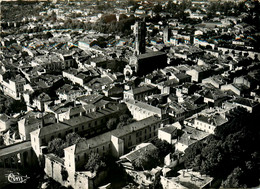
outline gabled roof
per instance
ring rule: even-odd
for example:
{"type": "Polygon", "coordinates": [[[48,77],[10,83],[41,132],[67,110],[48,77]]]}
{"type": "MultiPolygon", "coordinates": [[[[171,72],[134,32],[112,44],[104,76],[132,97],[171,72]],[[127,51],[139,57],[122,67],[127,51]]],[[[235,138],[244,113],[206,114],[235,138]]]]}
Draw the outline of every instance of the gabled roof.
{"type": "Polygon", "coordinates": [[[214,115],[207,116],[203,115],[199,115],[196,119],[200,121],[204,122],[208,124],[210,124],[214,126],[218,126],[222,125],[227,122],[229,121],[220,115],[218,114],[216,114],[214,115]]]}
{"type": "Polygon", "coordinates": [[[148,91],[156,89],[156,87],[149,85],[143,85],[143,86],[135,88],[132,89],[133,93],[134,94],[138,94],[148,91]]]}
{"type": "Polygon", "coordinates": [[[259,105],[259,103],[253,100],[245,98],[236,98],[234,101],[235,103],[250,107],[254,107],[258,105],[259,105]]]}
{"type": "Polygon", "coordinates": [[[88,113],[86,116],[80,116],[74,117],[68,120],[63,120],[63,123],[68,124],[66,125],[75,126],[84,123],[86,123],[95,119],[97,119],[113,113],[118,111],[119,112],[125,108],[126,108],[126,105],[124,104],[115,104],[117,105],[112,104],[107,107],[108,108],[101,109],[97,111],[88,113]]]}
{"type": "Polygon", "coordinates": [[[81,106],[76,106],[78,107],[73,107],[69,109],[70,115],[73,115],[78,114],[82,112],[85,112],[84,108],[81,106]]]}
{"type": "Polygon", "coordinates": [[[60,123],[56,123],[45,127],[40,128],[32,132],[31,133],[31,134],[36,135],[40,138],[41,138],[48,135],[55,134],[53,133],[57,132],[71,128],[70,127],[70,126],[60,123]]]}
{"type": "Polygon", "coordinates": [[[162,112],[161,109],[156,107],[140,101],[128,99],[127,99],[123,101],[127,104],[130,104],[139,108],[144,109],[148,111],[154,112],[155,113],[159,115],[163,113],[162,112]]]}
{"type": "Polygon", "coordinates": [[[207,90],[207,92],[206,92],[204,97],[215,100],[223,98],[226,96],[225,93],[218,89],[214,88],[210,89],[212,90],[207,90]]]}
{"type": "Polygon", "coordinates": [[[167,126],[169,127],[165,127],[158,129],[160,130],[170,134],[175,134],[173,133],[177,132],[177,128],[173,126],[167,126]]]}
{"type": "Polygon", "coordinates": [[[66,151],[70,153],[77,154],[81,152],[82,151],[84,151],[89,148],[89,145],[86,140],[83,140],[75,144],[64,149],[66,151]]]}
{"type": "Polygon", "coordinates": [[[121,159],[126,159],[131,162],[133,161],[143,154],[144,151],[150,151],[155,150],[158,148],[156,147],[151,143],[143,143],[139,145],[135,148],[139,148],[137,149],[136,149],[130,152],[129,153],[124,155],[119,158],[121,159]]]}

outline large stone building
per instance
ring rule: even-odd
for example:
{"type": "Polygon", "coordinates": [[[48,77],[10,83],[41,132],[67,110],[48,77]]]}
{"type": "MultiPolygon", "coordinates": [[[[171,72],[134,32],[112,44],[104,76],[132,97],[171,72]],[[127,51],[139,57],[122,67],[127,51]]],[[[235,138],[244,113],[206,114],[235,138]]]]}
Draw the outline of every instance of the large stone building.
{"type": "Polygon", "coordinates": [[[86,162],[88,154],[92,152],[98,153],[102,156],[106,154],[111,154],[115,157],[119,157],[123,155],[125,151],[132,147],[141,143],[148,140],[157,135],[157,131],[160,127],[162,120],[156,116],[152,116],[142,120],[123,127],[118,129],[113,130],[97,136],[89,139],[87,141],[73,145],[64,149],[65,157],[65,166],[68,170],[75,171],[86,162]]]}
{"type": "Polygon", "coordinates": [[[165,52],[157,51],[153,52],[151,52],[130,57],[130,60],[129,65],[126,66],[124,70],[124,74],[127,76],[129,75],[133,75],[142,76],[148,74],[157,69],[164,68],[166,65],[167,67],[167,56],[165,52]]]}
{"type": "MultiPolygon", "coordinates": [[[[137,122],[135,122],[121,128],[110,131],[87,140],[83,140],[75,144],[64,149],[64,157],[59,157],[53,154],[45,154],[45,173],[65,187],[82,188],[90,188],[88,189],[96,188],[100,183],[102,179],[106,178],[106,172],[104,171],[99,172],[99,173],[87,171],[82,171],[82,166],[86,163],[88,159],[88,155],[92,152],[98,153],[102,156],[106,154],[111,154],[115,157],[118,158],[131,148],[157,135],[157,131],[160,126],[162,121],[158,116],[152,116],[148,118],[137,122]],[[64,175],[62,174],[67,171],[67,178],[63,179],[64,175]]],[[[47,133],[47,130],[43,131],[47,133]]]]}
{"type": "Polygon", "coordinates": [[[64,138],[69,133],[75,132],[87,136],[98,134],[107,130],[106,123],[109,119],[109,118],[118,116],[124,113],[127,109],[126,105],[122,104],[116,105],[111,105],[106,108],[98,110],[99,111],[89,113],[84,116],[79,116],[72,118],[68,120],[65,120],[61,123],[56,123],[36,130],[30,133],[31,137],[32,146],[37,156],[41,155],[43,153],[42,149],[43,149],[47,146],[49,141],[53,140],[55,138],[64,138]]]}

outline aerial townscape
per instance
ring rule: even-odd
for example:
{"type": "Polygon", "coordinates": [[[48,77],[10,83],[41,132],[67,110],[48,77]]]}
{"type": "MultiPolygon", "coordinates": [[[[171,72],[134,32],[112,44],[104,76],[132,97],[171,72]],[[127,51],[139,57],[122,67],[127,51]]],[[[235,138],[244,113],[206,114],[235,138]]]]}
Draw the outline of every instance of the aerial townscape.
{"type": "Polygon", "coordinates": [[[84,0],[8,1],[0,1],[1,18],[0,68],[0,188],[7,189],[63,189],[67,188],[82,189],[191,189],[214,188],[260,188],[260,5],[260,1],[256,0],[84,0]]]}

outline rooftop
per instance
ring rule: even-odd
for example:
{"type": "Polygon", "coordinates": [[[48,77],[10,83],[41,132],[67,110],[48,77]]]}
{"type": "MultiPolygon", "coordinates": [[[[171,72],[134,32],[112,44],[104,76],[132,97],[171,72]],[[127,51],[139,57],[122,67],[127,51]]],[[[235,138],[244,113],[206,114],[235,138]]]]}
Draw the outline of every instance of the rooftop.
{"type": "Polygon", "coordinates": [[[222,125],[227,122],[229,121],[226,119],[221,115],[217,113],[214,115],[207,116],[203,115],[199,115],[196,119],[198,120],[206,123],[209,124],[216,126],[218,126],[222,125]]]}
{"type": "Polygon", "coordinates": [[[146,109],[147,110],[155,113],[159,115],[162,113],[161,109],[156,107],[140,101],[128,99],[127,99],[123,101],[127,104],[130,104],[134,106],[136,106],[142,109],[146,109]]]}
{"type": "Polygon", "coordinates": [[[18,143],[13,145],[7,146],[3,148],[0,149],[0,157],[14,153],[21,152],[24,150],[30,149],[31,147],[31,141],[25,141],[27,142],[18,143]]]}
{"type": "Polygon", "coordinates": [[[259,105],[259,103],[251,99],[243,98],[237,98],[233,101],[237,104],[239,104],[250,107],[254,107],[258,105],[259,105]]]}
{"type": "Polygon", "coordinates": [[[206,175],[202,175],[201,173],[197,172],[195,172],[191,170],[181,169],[183,170],[178,171],[179,175],[180,174],[178,177],[168,178],[168,179],[179,184],[184,188],[189,188],[198,189],[203,188],[208,185],[208,184],[212,182],[213,178],[206,175]]]}
{"type": "Polygon", "coordinates": [[[65,149],[67,151],[71,151],[78,152],[78,153],[86,151],[86,149],[91,148],[89,149],[94,148],[103,144],[110,142],[111,138],[112,135],[117,137],[119,138],[126,135],[138,130],[139,130],[149,125],[156,123],[160,121],[160,118],[155,116],[152,116],[137,122],[135,122],[121,128],[110,131],[92,138],[88,139],[87,140],[86,142],[89,146],[87,148],[75,149],[74,150],[75,146],[71,146],[65,149]]]}
{"type": "Polygon", "coordinates": [[[156,88],[156,87],[149,85],[145,85],[131,89],[125,92],[130,92],[134,94],[138,94],[152,90],[155,90],[156,88]]]}
{"type": "Polygon", "coordinates": [[[109,107],[102,109],[99,110],[94,112],[89,113],[85,116],[79,116],[72,118],[68,120],[64,120],[63,123],[68,124],[66,125],[74,126],[91,121],[95,119],[97,119],[105,116],[115,112],[123,110],[125,107],[126,106],[122,104],[114,105],[110,104],[109,107]]]}
{"type": "Polygon", "coordinates": [[[131,162],[133,161],[143,154],[144,151],[150,151],[155,150],[158,148],[156,147],[151,143],[143,143],[139,145],[138,145],[135,150],[132,151],[127,154],[124,155],[119,158],[122,159],[126,159],[131,162]]]}
{"type": "Polygon", "coordinates": [[[171,134],[175,133],[177,130],[178,129],[174,126],[167,126],[169,127],[165,127],[158,129],[165,132],[171,134]]]}
{"type": "Polygon", "coordinates": [[[39,137],[43,137],[47,135],[55,134],[55,132],[58,132],[62,130],[66,130],[66,129],[70,128],[70,126],[60,123],[56,123],[45,127],[40,128],[30,133],[33,135],[37,135],[39,137]]]}
{"type": "Polygon", "coordinates": [[[157,56],[166,55],[166,53],[165,52],[157,51],[152,51],[154,52],[144,53],[146,54],[141,54],[137,56],[138,59],[142,59],[151,58],[157,56]]]}

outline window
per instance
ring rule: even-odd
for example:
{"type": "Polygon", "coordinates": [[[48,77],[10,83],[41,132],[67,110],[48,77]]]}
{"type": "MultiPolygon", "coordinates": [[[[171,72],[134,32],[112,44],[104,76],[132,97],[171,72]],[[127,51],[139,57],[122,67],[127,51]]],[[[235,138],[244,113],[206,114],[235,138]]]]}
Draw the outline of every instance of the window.
{"type": "Polygon", "coordinates": [[[84,125],[82,125],[82,130],[84,130],[84,125]]]}
{"type": "Polygon", "coordinates": [[[103,152],[105,150],[105,146],[103,146],[103,152]]]}

